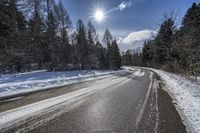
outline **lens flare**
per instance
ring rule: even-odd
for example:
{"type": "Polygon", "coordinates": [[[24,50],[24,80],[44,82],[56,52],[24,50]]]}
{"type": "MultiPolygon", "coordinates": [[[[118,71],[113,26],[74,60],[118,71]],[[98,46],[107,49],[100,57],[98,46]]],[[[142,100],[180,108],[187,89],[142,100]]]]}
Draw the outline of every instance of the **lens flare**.
{"type": "Polygon", "coordinates": [[[104,20],[104,12],[101,10],[99,9],[95,11],[94,17],[96,21],[100,22],[104,20]]]}

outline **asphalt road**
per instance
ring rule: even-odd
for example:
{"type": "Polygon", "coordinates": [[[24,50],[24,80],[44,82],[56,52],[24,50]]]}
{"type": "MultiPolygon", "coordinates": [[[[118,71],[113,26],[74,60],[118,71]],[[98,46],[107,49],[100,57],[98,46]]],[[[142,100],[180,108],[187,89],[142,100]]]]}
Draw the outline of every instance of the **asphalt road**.
{"type": "Polygon", "coordinates": [[[42,117],[35,118],[35,121],[40,121],[40,124],[33,127],[30,126],[32,122],[28,121],[20,126],[8,129],[6,132],[14,132],[19,131],[23,132],[40,133],[152,133],[185,133],[186,131],[181,119],[174,106],[171,99],[168,94],[161,89],[162,85],[159,81],[159,77],[147,70],[140,69],[138,67],[138,69],[125,74],[112,76],[108,78],[97,81],[92,81],[60,88],[55,91],[55,89],[29,94],[24,96],[20,99],[9,102],[5,100],[1,102],[0,107],[0,112],[22,106],[45,99],[78,90],[78,89],[86,87],[91,87],[96,85],[108,83],[113,80],[123,78],[127,79],[114,85],[107,87],[102,90],[87,96],[83,100],[74,102],[76,105],[65,111],[65,106],[56,111],[64,112],[57,117],[44,122],[40,120],[53,115],[53,112],[49,115],[42,117]],[[140,74],[134,74],[139,69],[140,72],[140,74]],[[152,76],[154,78],[149,78],[152,76]]]}

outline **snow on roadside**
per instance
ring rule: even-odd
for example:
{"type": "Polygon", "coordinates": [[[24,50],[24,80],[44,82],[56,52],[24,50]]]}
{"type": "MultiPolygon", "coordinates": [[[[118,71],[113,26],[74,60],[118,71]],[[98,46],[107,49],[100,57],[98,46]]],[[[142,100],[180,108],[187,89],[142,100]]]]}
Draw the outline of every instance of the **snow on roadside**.
{"type": "MultiPolygon", "coordinates": [[[[72,103],[77,100],[79,101],[84,98],[99,91],[104,89],[109,88],[117,84],[117,86],[119,86],[124,83],[131,80],[125,77],[121,77],[112,80],[108,79],[105,80],[109,81],[104,83],[105,84],[99,84],[89,87],[84,88],[76,91],[65,94],[55,97],[44,100],[34,103],[24,106],[14,109],[10,110],[0,113],[0,130],[5,129],[3,128],[8,128],[13,125],[17,123],[23,122],[26,123],[26,121],[24,121],[33,116],[44,113],[47,113],[47,109],[46,111],[47,108],[49,113],[57,109],[58,108],[66,107],[72,103]],[[121,83],[119,84],[116,83],[121,83]]],[[[61,112],[63,111],[62,109],[61,112]]]]}
{"type": "Polygon", "coordinates": [[[177,104],[178,110],[184,121],[188,129],[193,133],[200,133],[200,83],[196,82],[196,83],[184,78],[184,77],[159,70],[151,69],[152,70],[158,74],[164,82],[166,86],[167,91],[173,96],[175,101],[177,104]]]}
{"type": "Polygon", "coordinates": [[[134,75],[138,77],[144,76],[145,72],[144,74],[144,70],[143,72],[140,68],[138,71],[134,72],[134,75]]]}
{"type": "Polygon", "coordinates": [[[2,75],[0,78],[0,97],[2,97],[17,94],[34,91],[44,89],[66,85],[83,81],[86,81],[91,80],[95,78],[102,78],[111,74],[112,74],[124,71],[123,70],[117,71],[101,70],[103,71],[98,70],[92,71],[87,70],[81,71],[68,71],[52,72],[48,72],[44,70],[45,71],[39,71],[24,73],[17,74],[11,75],[2,75]]]}

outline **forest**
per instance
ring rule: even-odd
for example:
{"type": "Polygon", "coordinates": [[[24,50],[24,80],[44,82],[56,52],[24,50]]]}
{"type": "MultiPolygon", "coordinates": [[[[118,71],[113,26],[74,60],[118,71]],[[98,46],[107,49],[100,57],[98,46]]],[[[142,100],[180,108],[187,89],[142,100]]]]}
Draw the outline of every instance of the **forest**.
{"type": "Polygon", "coordinates": [[[56,70],[99,69],[111,69],[115,70],[120,68],[121,64],[121,57],[117,43],[117,42],[112,36],[109,30],[106,29],[103,40],[105,46],[103,47],[94,27],[90,21],[86,27],[81,19],[78,20],[74,29],[70,16],[61,1],[57,2],[53,0],[1,0],[0,4],[0,72],[5,74],[8,73],[29,71],[42,69],[46,69],[52,71],[56,70]]]}
{"type": "Polygon", "coordinates": [[[164,70],[175,73],[183,74],[186,76],[196,76],[200,75],[200,3],[194,3],[187,11],[185,15],[182,19],[181,26],[177,27],[175,24],[175,19],[173,15],[169,16],[170,15],[163,17],[165,18],[159,28],[157,36],[151,40],[145,41],[142,49],[130,50],[126,51],[122,56],[122,65],[132,65],[150,67],[164,70]]]}
{"type": "Polygon", "coordinates": [[[158,30],[157,36],[150,40],[144,42],[143,48],[128,50],[125,52],[120,53],[116,39],[112,37],[111,33],[107,28],[102,40],[100,40],[93,24],[90,21],[86,26],[80,18],[77,22],[74,29],[70,16],[60,0],[58,3],[53,0],[0,0],[0,72],[5,74],[12,72],[20,72],[44,69],[52,71],[56,70],[101,69],[111,69],[115,70],[120,69],[121,65],[150,67],[164,70],[175,73],[196,76],[200,75],[200,3],[194,3],[187,11],[185,15],[182,19],[181,26],[176,26],[175,16],[165,16],[158,30]]]}

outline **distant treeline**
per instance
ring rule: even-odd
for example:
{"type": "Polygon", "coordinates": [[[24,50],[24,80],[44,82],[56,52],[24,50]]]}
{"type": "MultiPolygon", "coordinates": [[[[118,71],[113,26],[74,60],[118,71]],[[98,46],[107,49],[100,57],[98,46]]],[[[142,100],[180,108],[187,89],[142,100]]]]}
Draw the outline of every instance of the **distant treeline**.
{"type": "Polygon", "coordinates": [[[69,15],[60,0],[57,5],[53,0],[0,0],[0,71],[4,73],[7,71],[15,71],[17,72],[41,69],[46,69],[53,70],[60,69],[58,70],[85,69],[119,69],[121,65],[121,58],[118,46],[116,40],[113,39],[111,34],[108,29],[106,30],[103,41],[108,47],[104,48],[98,39],[98,36],[94,27],[90,21],[86,27],[80,19],[76,25],[76,29],[72,29],[72,23],[69,15]]]}
{"type": "Polygon", "coordinates": [[[180,28],[176,28],[174,18],[170,16],[166,17],[159,29],[157,36],[152,40],[145,42],[142,51],[138,51],[130,52],[130,50],[124,53],[122,57],[123,61],[122,60],[123,65],[137,65],[150,67],[163,69],[171,72],[184,74],[187,75],[200,76],[200,4],[194,3],[191,8],[189,8],[182,21],[182,24],[180,28]]]}

